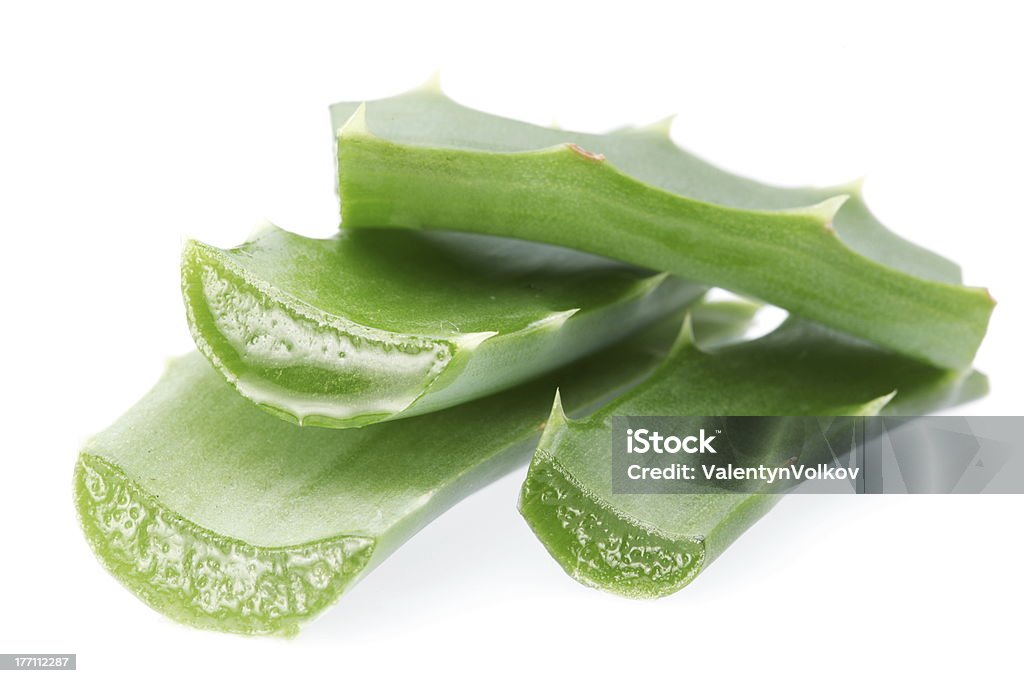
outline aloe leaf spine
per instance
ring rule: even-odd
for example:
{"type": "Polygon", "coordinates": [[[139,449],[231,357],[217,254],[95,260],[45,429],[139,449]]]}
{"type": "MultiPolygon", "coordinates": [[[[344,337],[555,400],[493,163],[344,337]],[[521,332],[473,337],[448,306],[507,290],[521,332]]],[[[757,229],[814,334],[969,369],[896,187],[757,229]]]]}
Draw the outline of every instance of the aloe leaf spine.
{"type": "Polygon", "coordinates": [[[514,386],[618,341],[695,300],[704,288],[669,276],[556,247],[479,236],[431,234],[402,231],[344,231],[329,239],[312,239],[267,226],[249,242],[227,251],[194,241],[186,243],[182,263],[182,286],[189,325],[198,348],[242,395],[281,418],[301,424],[328,427],[354,427],[436,411],[514,386]]]}
{"type": "Polygon", "coordinates": [[[334,104],[332,112],[338,132],[338,178],[343,222],[349,229],[391,227],[479,232],[566,246],[677,275],[769,302],[796,314],[939,367],[962,368],[969,366],[985,333],[994,302],[986,290],[961,286],[958,266],[894,235],[869,212],[857,183],[831,188],[778,188],[730,174],[676,147],[662,126],[591,135],[544,128],[478,112],[454,103],[435,88],[425,88],[382,101],[334,104]]]}
{"type": "Polygon", "coordinates": [[[86,538],[100,562],[142,601],[170,618],[195,627],[236,633],[289,635],[336,601],[338,597],[428,522],[467,495],[530,459],[557,385],[571,410],[586,411],[648,374],[666,353],[672,330],[658,327],[541,379],[489,397],[423,416],[347,430],[300,427],[259,410],[230,387],[197,352],[173,361],[159,383],[125,415],[83,447],[74,474],[75,503],[86,538]]]}
{"type": "Polygon", "coordinates": [[[648,379],[585,418],[569,419],[556,401],[521,491],[519,510],[547,550],[571,577],[586,585],[633,598],[663,597],[685,587],[735,540],[775,505],[780,496],[766,493],[726,493],[695,482],[685,494],[612,494],[611,418],[615,415],[694,415],[698,416],[918,414],[976,398],[987,390],[984,376],[972,371],[943,370],[878,349],[808,322],[791,319],[766,337],[707,350],[695,343],[688,327],[684,329],[671,354],[648,379]]]}

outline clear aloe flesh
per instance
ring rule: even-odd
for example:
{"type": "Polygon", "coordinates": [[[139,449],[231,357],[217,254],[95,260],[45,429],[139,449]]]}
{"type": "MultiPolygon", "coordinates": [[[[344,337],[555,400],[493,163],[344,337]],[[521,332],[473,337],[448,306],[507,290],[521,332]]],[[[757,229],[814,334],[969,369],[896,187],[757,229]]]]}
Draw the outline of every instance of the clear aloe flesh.
{"type": "Polygon", "coordinates": [[[243,246],[224,251],[195,241],[186,244],[182,265],[182,285],[190,327],[199,349],[241,394],[280,417],[311,426],[350,427],[435,411],[508,388],[620,340],[697,297],[703,288],[675,278],[566,249],[499,238],[392,231],[343,232],[331,239],[310,239],[269,226],[243,246]]]}
{"type": "Polygon", "coordinates": [[[536,443],[557,385],[571,410],[585,411],[641,378],[663,358],[671,338],[671,328],[655,329],[543,378],[496,395],[428,415],[348,430],[301,427],[260,411],[231,388],[198,352],[174,361],[152,391],[109,428],[91,440],[81,452],[75,472],[75,502],[86,538],[103,565],[146,604],[179,622],[202,628],[245,634],[294,634],[302,622],[314,617],[424,525],[466,495],[527,461],[536,443]]]}
{"type": "Polygon", "coordinates": [[[703,350],[685,332],[669,357],[648,379],[580,421],[566,418],[557,400],[521,490],[520,511],[546,549],[570,576],[586,585],[634,598],[660,597],[682,589],[778,501],[779,495],[759,493],[729,493],[696,484],[685,494],[612,494],[611,423],[612,415],[821,415],[920,414],[978,397],[986,391],[986,379],[976,372],[944,370],[909,360],[828,331],[812,323],[792,319],[762,339],[703,350]]]}
{"type": "Polygon", "coordinates": [[[478,112],[456,104],[435,88],[425,88],[382,101],[334,104],[331,114],[338,133],[339,189],[343,222],[349,229],[391,227],[479,232],[561,245],[683,276],[771,303],[804,317],[940,367],[963,368],[969,366],[983,337],[994,302],[985,290],[961,286],[958,266],[894,235],[869,212],[857,185],[827,188],[778,188],[727,173],[679,149],[667,136],[667,125],[592,135],[544,128],[478,112]]]}

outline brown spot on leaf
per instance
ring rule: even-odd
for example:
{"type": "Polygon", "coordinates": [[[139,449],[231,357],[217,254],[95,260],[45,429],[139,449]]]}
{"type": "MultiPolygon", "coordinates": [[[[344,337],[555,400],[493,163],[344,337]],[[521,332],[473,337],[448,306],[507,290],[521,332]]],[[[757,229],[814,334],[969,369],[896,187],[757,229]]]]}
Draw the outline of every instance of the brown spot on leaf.
{"type": "Polygon", "coordinates": [[[573,152],[586,159],[597,162],[602,162],[605,160],[605,156],[600,153],[594,153],[587,150],[574,143],[568,143],[567,146],[573,152]]]}

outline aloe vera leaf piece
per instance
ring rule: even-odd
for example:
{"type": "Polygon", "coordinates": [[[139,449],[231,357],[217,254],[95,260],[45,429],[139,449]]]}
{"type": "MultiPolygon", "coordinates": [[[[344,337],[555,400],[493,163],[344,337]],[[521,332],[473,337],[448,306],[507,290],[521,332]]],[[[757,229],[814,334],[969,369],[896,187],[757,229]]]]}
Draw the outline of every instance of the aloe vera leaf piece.
{"type": "Polygon", "coordinates": [[[669,358],[648,379],[582,420],[567,419],[557,399],[521,490],[519,510],[548,551],[570,576],[586,585],[633,598],[650,598],[668,595],[684,587],[779,500],[778,494],[713,492],[694,482],[693,491],[685,494],[612,494],[611,421],[612,415],[821,415],[916,414],[976,398],[986,392],[986,378],[979,373],[938,369],[864,344],[810,323],[791,319],[766,337],[705,351],[684,332],[669,358]]]}
{"type": "Polygon", "coordinates": [[[702,349],[709,350],[739,342],[750,332],[755,318],[764,307],[754,302],[746,300],[707,301],[703,300],[689,310],[690,326],[695,341],[702,349]]]}
{"type": "Polygon", "coordinates": [[[200,350],[241,394],[278,416],[307,426],[350,427],[435,411],[513,386],[617,341],[701,296],[703,288],[679,279],[567,249],[491,237],[392,231],[343,232],[330,239],[310,239],[270,226],[242,246],[225,251],[194,241],[185,244],[182,266],[182,286],[190,328],[200,350]]]}
{"type": "Polygon", "coordinates": [[[343,224],[349,228],[399,227],[480,232],[562,245],[676,274],[763,300],[807,318],[941,367],[969,367],[983,337],[994,302],[985,290],[960,286],[958,266],[891,233],[867,209],[858,184],[820,189],[773,187],[727,173],[678,148],[667,135],[667,125],[624,130],[605,135],[591,135],[544,128],[478,112],[456,104],[436,89],[428,88],[365,104],[343,103],[331,107],[338,136],[339,189],[343,224]]]}
{"type": "Polygon", "coordinates": [[[435,517],[466,495],[530,459],[557,385],[570,410],[586,411],[641,380],[665,357],[679,322],[677,315],[673,324],[659,324],[629,340],[539,379],[489,397],[424,416],[348,430],[299,427],[259,410],[233,390],[197,352],[173,361],[159,383],[125,415],[83,447],[75,471],[75,502],[85,535],[101,563],[142,601],[173,619],[197,627],[246,634],[294,634],[300,625],[332,604],[340,594],[435,517]]]}

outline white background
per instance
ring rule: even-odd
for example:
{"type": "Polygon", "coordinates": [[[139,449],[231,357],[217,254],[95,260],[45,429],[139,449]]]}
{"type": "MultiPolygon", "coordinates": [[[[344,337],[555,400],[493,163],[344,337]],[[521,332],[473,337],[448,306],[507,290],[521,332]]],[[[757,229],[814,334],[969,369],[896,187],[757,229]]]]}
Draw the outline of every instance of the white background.
{"type": "Polygon", "coordinates": [[[1021,413],[1021,287],[1022,21],[1011,3],[748,3],[591,3],[576,7],[521,1],[454,6],[435,1],[393,7],[381,2],[224,6],[211,3],[4,3],[0,13],[0,155],[3,446],[0,487],[0,652],[78,652],[80,677],[109,680],[211,679],[213,674],[363,676],[543,680],[555,677],[787,678],[1018,677],[1022,609],[1021,497],[789,498],[683,592],[657,602],[632,602],[586,589],[564,576],[514,511],[519,473],[472,497],[420,534],[293,641],[245,638],[188,630],[147,609],[99,568],[76,527],[70,492],[72,466],[81,440],[111,422],[158,378],[165,358],[191,348],[178,293],[178,252],[183,235],[230,247],[264,219],[310,235],[329,235],[336,224],[329,102],[394,95],[441,69],[445,89],[464,104],[533,121],[593,131],[679,114],[673,133],[682,145],[732,170],[775,182],[829,184],[867,175],[866,197],[882,219],[901,233],[961,262],[967,283],[988,286],[1000,303],[977,365],[992,376],[992,395],[964,410],[974,414],[1021,413]]]}

